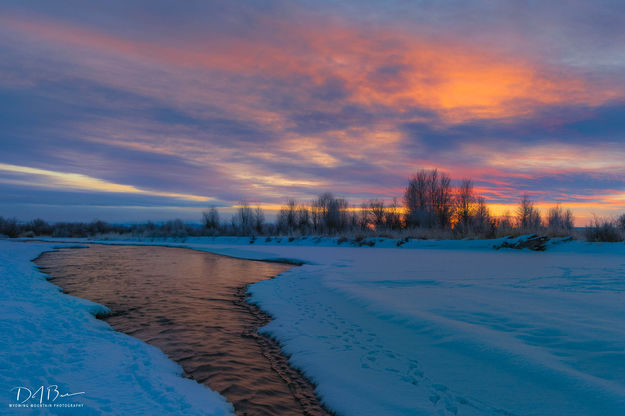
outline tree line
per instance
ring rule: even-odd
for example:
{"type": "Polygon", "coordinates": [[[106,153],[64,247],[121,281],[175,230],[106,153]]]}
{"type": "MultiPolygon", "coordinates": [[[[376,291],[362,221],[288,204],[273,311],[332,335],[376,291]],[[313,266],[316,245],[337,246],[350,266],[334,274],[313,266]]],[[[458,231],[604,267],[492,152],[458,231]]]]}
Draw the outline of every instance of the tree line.
{"type": "Polygon", "coordinates": [[[205,229],[213,235],[225,234],[248,235],[252,234],[311,235],[335,235],[347,233],[358,233],[384,235],[408,234],[419,231],[426,235],[439,235],[445,237],[472,237],[489,238],[505,235],[531,233],[545,233],[555,236],[570,235],[574,228],[574,218],[572,212],[559,206],[549,209],[543,217],[529,196],[523,195],[515,212],[493,217],[483,196],[477,194],[472,179],[462,179],[455,187],[449,175],[434,169],[421,170],[408,180],[401,203],[395,198],[389,203],[376,199],[365,202],[358,206],[350,206],[344,198],[335,197],[332,193],[324,193],[312,201],[301,203],[291,198],[281,207],[274,223],[266,223],[261,207],[251,208],[248,202],[240,203],[238,210],[228,223],[221,223],[218,210],[214,207],[204,213],[203,222],[205,229]]]}
{"type": "MultiPolygon", "coordinates": [[[[542,234],[553,236],[568,236],[574,232],[574,218],[572,212],[557,205],[542,213],[528,195],[522,195],[514,212],[498,216],[492,215],[484,197],[478,194],[471,179],[466,178],[454,183],[448,174],[434,169],[419,171],[409,179],[401,200],[394,199],[389,203],[375,198],[352,207],[347,200],[326,192],[311,201],[304,202],[288,199],[278,212],[275,221],[267,221],[264,210],[245,201],[240,203],[229,219],[214,206],[203,213],[201,225],[187,224],[178,219],[157,224],[153,222],[128,225],[115,225],[100,221],[85,223],[60,223],[50,224],[40,219],[24,223],[0,217],[0,233],[9,237],[46,235],[58,237],[82,237],[110,234],[130,234],[137,237],[179,237],[209,235],[238,235],[242,236],[273,235],[303,236],[310,235],[347,235],[430,238],[491,238],[509,235],[542,234]]],[[[625,237],[625,213],[616,219],[595,219],[585,230],[586,238],[591,241],[623,241],[625,237]]]]}
{"type": "Polygon", "coordinates": [[[204,228],[197,225],[184,223],[181,219],[170,220],[162,223],[155,223],[151,221],[144,223],[127,225],[123,224],[113,224],[99,220],[88,222],[64,222],[50,223],[42,219],[37,219],[22,223],[14,218],[6,218],[0,217],[0,236],[5,236],[10,238],[46,236],[51,237],[67,237],[78,238],[111,235],[125,235],[157,237],[174,237],[201,236],[206,234],[204,228]]]}

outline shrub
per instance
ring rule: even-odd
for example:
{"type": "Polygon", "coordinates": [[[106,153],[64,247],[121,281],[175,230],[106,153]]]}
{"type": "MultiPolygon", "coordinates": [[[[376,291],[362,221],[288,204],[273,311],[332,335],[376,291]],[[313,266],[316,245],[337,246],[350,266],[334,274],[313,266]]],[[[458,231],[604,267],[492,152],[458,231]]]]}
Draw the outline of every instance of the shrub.
{"type": "Polygon", "coordinates": [[[600,219],[595,217],[585,230],[585,234],[587,241],[594,242],[616,242],[623,241],[625,233],[617,226],[617,222],[609,219],[600,219]]]}
{"type": "Polygon", "coordinates": [[[625,214],[621,214],[617,219],[616,221],[616,225],[621,231],[625,231],[625,214]]]}
{"type": "Polygon", "coordinates": [[[574,227],[574,218],[572,212],[568,209],[564,210],[558,205],[548,211],[546,219],[547,230],[550,235],[555,236],[565,236],[570,235],[574,227]]]}
{"type": "Polygon", "coordinates": [[[20,228],[16,218],[6,219],[0,217],[0,234],[5,235],[10,238],[16,238],[20,233],[20,228]]]}
{"type": "Polygon", "coordinates": [[[28,226],[34,235],[51,235],[53,231],[53,227],[45,221],[41,219],[35,219],[28,224],[28,226]]]}
{"type": "Polygon", "coordinates": [[[219,231],[220,227],[219,213],[216,207],[210,207],[209,211],[203,213],[203,217],[202,222],[205,229],[211,234],[217,233],[219,231]]]}

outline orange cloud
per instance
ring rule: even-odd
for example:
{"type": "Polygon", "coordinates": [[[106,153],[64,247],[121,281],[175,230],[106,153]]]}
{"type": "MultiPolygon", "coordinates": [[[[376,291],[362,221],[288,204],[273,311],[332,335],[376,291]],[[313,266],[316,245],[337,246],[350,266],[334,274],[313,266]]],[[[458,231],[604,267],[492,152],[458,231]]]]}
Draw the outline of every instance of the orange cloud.
{"type": "MultiPolygon", "coordinates": [[[[225,35],[215,39],[199,38],[175,45],[154,41],[139,41],[48,21],[27,21],[4,17],[0,22],[43,39],[92,48],[176,67],[215,70],[240,76],[259,76],[283,80],[305,77],[311,88],[322,86],[330,80],[337,80],[348,93],[343,102],[369,106],[386,106],[400,113],[416,107],[435,111],[447,122],[458,122],[474,118],[499,118],[531,114],[544,105],[563,104],[582,104],[594,106],[623,95],[623,91],[591,84],[581,77],[543,66],[524,57],[510,56],[464,44],[459,40],[439,39],[434,40],[401,32],[392,28],[361,30],[345,24],[321,22],[299,25],[266,19],[263,25],[272,28],[270,35],[262,34],[253,39],[225,35]]],[[[331,104],[309,99],[309,109],[328,108],[331,104]]],[[[247,108],[260,105],[255,97],[241,101],[247,108]]],[[[265,113],[267,122],[282,122],[278,115],[265,113]]],[[[293,94],[301,94],[302,90],[294,90],[293,94]]]]}
{"type": "MultiPolygon", "coordinates": [[[[417,168],[446,168],[457,177],[469,176],[488,185],[476,189],[492,201],[507,201],[522,193],[502,177],[533,179],[536,173],[558,173],[620,169],[625,153],[619,148],[553,145],[521,145],[503,150],[484,144],[469,144],[453,150],[481,160],[477,169],[474,160],[463,164],[459,157],[436,160],[427,152],[414,161],[404,152],[405,138],[397,125],[417,119],[415,109],[432,111],[448,124],[467,120],[525,116],[541,110],[543,106],[566,104],[596,106],[623,94],[622,87],[607,89],[573,73],[549,67],[522,56],[510,56],[451,39],[431,39],[390,28],[362,30],[338,21],[297,24],[267,20],[260,25],[271,30],[245,37],[223,34],[215,38],[203,33],[193,39],[139,40],[48,20],[24,20],[0,16],[0,28],[28,36],[44,48],[51,44],[67,53],[58,58],[69,60],[62,73],[78,74],[115,87],[159,98],[175,109],[210,112],[213,105],[232,119],[249,121],[272,133],[272,146],[231,146],[227,135],[212,140],[209,147],[202,142],[202,129],[178,128],[167,131],[150,119],[149,126],[125,126],[122,120],[104,120],[96,126],[92,116],[86,124],[81,139],[142,151],[182,157],[197,166],[208,166],[242,192],[262,193],[264,198],[282,198],[286,192],[314,193],[325,187],[358,195],[374,194],[401,195],[401,190],[371,186],[318,172],[330,172],[353,163],[351,174],[358,178],[374,165],[376,173],[408,177],[417,168]],[[304,118],[313,118],[315,111],[339,115],[319,132],[300,132],[292,112],[302,113],[304,118]],[[376,119],[369,123],[341,122],[339,110],[350,105],[370,109],[376,119]],[[283,172],[285,166],[300,164],[317,169],[313,172],[283,172]],[[318,98],[317,89],[326,89],[338,99],[318,98]],[[298,105],[275,104],[285,97],[296,99],[298,105]],[[101,124],[108,126],[99,135],[92,132],[101,124]],[[240,157],[239,152],[261,163],[240,157]]],[[[104,184],[80,177],[79,184],[101,187],[103,191],[145,192],[115,184],[104,184]]],[[[56,186],[68,186],[67,177],[41,172],[36,174],[56,186]]],[[[611,197],[596,197],[607,207],[625,205],[625,198],[616,193],[611,197]]],[[[576,209],[590,209],[601,205],[577,201],[576,209]]],[[[191,199],[197,196],[168,194],[175,197],[191,199]]]]}

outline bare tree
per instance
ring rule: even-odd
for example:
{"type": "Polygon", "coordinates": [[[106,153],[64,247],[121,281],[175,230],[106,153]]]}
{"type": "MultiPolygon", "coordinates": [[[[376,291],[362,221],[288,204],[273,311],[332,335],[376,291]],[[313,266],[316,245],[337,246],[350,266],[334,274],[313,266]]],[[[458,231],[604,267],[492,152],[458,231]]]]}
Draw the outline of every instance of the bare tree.
{"type": "Polygon", "coordinates": [[[555,206],[548,210],[546,221],[549,232],[555,235],[569,235],[572,230],[574,226],[574,218],[572,213],[570,209],[565,210],[559,205],[555,206]]]}
{"type": "Polygon", "coordinates": [[[293,232],[297,225],[297,205],[294,199],[289,199],[286,204],[286,205],[281,208],[278,215],[278,226],[281,232],[289,233],[293,232]]]}
{"type": "Polygon", "coordinates": [[[317,233],[321,232],[322,212],[322,208],[320,204],[320,199],[316,199],[311,202],[310,210],[311,214],[311,224],[314,232],[317,233]]]}
{"type": "Polygon", "coordinates": [[[618,228],[622,231],[625,231],[625,214],[621,214],[616,220],[616,224],[618,228]]]}
{"type": "Polygon", "coordinates": [[[297,208],[297,216],[296,220],[299,231],[303,233],[307,233],[310,227],[310,212],[307,207],[302,205],[297,208]]]}
{"type": "Polygon", "coordinates": [[[435,171],[429,172],[425,170],[420,170],[411,178],[405,191],[404,198],[406,209],[406,223],[407,227],[419,227],[430,226],[430,217],[431,211],[429,190],[431,186],[432,175],[435,175],[435,171]]]}
{"type": "Polygon", "coordinates": [[[455,215],[457,222],[457,227],[464,233],[469,232],[471,220],[474,214],[474,204],[476,199],[473,188],[473,184],[471,179],[463,179],[457,189],[455,201],[455,215]]]}
{"type": "Polygon", "coordinates": [[[346,226],[348,230],[355,230],[359,228],[360,226],[360,219],[358,214],[356,210],[354,209],[355,210],[350,209],[349,205],[348,205],[345,211],[346,222],[347,221],[346,226]]]}
{"type": "Polygon", "coordinates": [[[314,206],[317,211],[318,209],[319,221],[319,227],[322,232],[333,233],[342,231],[348,226],[348,218],[347,214],[348,204],[343,198],[336,198],[330,193],[324,193],[318,197],[314,206]]]}
{"type": "Polygon", "coordinates": [[[368,230],[370,225],[369,205],[365,202],[363,202],[360,207],[360,208],[358,212],[358,228],[362,231],[368,230]]]}
{"type": "Polygon", "coordinates": [[[494,226],[488,206],[486,205],[484,197],[480,196],[476,196],[476,205],[474,214],[472,224],[474,231],[479,233],[483,235],[492,235],[494,232],[494,226]]]}
{"type": "Polygon", "coordinates": [[[253,209],[252,209],[247,201],[243,201],[239,203],[239,207],[235,213],[232,218],[232,226],[236,232],[244,235],[248,235],[252,233],[254,226],[254,217],[255,217],[253,209]]]}
{"type": "Polygon", "coordinates": [[[510,234],[514,227],[514,222],[516,221],[509,210],[506,210],[503,214],[497,217],[496,220],[497,232],[500,234],[510,234]]]}
{"type": "Polygon", "coordinates": [[[203,224],[204,228],[212,233],[214,233],[218,231],[220,227],[219,213],[216,207],[212,206],[208,211],[203,213],[203,224]]]}
{"type": "Polygon", "coordinates": [[[20,229],[18,222],[16,218],[9,218],[3,219],[5,218],[0,217],[0,234],[4,234],[8,237],[13,238],[17,237],[19,235],[20,229]]]}
{"type": "Polygon", "coordinates": [[[452,205],[452,199],[451,178],[446,174],[440,174],[439,178],[435,169],[432,173],[431,190],[431,198],[435,216],[438,226],[445,228],[449,227],[451,223],[452,205]]]}
{"type": "Polygon", "coordinates": [[[590,224],[585,227],[585,234],[587,241],[606,242],[619,242],[625,240],[625,232],[619,228],[617,221],[611,219],[594,217],[590,224]]]}
{"type": "Polygon", "coordinates": [[[422,170],[410,179],[404,194],[404,199],[406,206],[406,226],[411,227],[433,227],[437,225],[441,227],[449,227],[451,224],[451,216],[453,211],[451,181],[450,177],[444,173],[440,173],[436,168],[430,171],[422,170]]]}
{"type": "Polygon", "coordinates": [[[263,229],[265,218],[264,212],[260,206],[257,206],[254,211],[253,224],[255,230],[258,234],[262,234],[263,233],[263,229]]]}
{"type": "Polygon", "coordinates": [[[520,204],[516,211],[517,225],[518,228],[524,231],[529,231],[534,232],[541,228],[541,217],[539,211],[534,207],[534,203],[526,193],[521,199],[520,204]]]}
{"type": "Polygon", "coordinates": [[[53,227],[48,223],[42,219],[38,218],[29,223],[28,225],[35,235],[52,235],[53,227]]]}
{"type": "Polygon", "coordinates": [[[390,205],[386,210],[385,220],[386,226],[389,229],[396,230],[402,227],[400,210],[399,205],[397,198],[393,198],[393,199],[390,205]]]}
{"type": "Polygon", "coordinates": [[[369,212],[372,224],[378,232],[385,224],[385,209],[384,202],[379,200],[371,200],[369,203],[369,212]]]}

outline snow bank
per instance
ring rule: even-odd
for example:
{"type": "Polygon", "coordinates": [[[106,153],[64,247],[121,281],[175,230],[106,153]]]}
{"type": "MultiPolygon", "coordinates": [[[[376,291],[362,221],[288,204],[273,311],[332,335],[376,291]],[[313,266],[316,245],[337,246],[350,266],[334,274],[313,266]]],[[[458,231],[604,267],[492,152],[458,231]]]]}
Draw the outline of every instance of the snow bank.
{"type": "Polygon", "coordinates": [[[432,249],[424,250],[355,249],[333,250],[308,259],[324,263],[328,266],[304,266],[272,281],[258,283],[252,287],[253,299],[277,318],[266,329],[283,341],[295,364],[301,366],[319,385],[319,391],[331,408],[345,415],[486,414],[554,415],[625,415],[625,265],[623,245],[613,246],[616,252],[590,255],[580,253],[584,247],[576,243],[569,246],[570,252],[547,253],[432,249]]]}
{"type": "Polygon", "coordinates": [[[238,257],[257,259],[284,258],[306,262],[276,278],[251,285],[252,300],[276,318],[264,330],[278,338],[294,364],[318,384],[318,392],[330,408],[343,415],[625,415],[625,244],[593,244],[568,241],[549,245],[546,252],[492,248],[496,241],[411,241],[399,247],[391,240],[377,241],[374,248],[337,247],[336,239],[282,241],[258,239],[251,245],[249,238],[198,238],[158,244],[182,246],[238,257]]]}
{"type": "MultiPolygon", "coordinates": [[[[58,287],[46,281],[45,277],[30,261],[42,252],[51,250],[54,245],[48,244],[10,242],[0,240],[0,349],[0,384],[4,393],[1,414],[21,414],[25,409],[9,408],[9,404],[15,403],[17,391],[11,389],[22,386],[34,391],[42,385],[47,393],[48,386],[57,385],[61,394],[83,392],[85,393],[48,402],[45,392],[43,403],[83,405],[78,408],[40,408],[38,414],[65,414],[96,415],[101,414],[124,415],[223,415],[232,414],[232,407],[218,394],[192,380],[181,377],[182,369],[158,349],[139,340],[112,330],[107,323],[95,319],[93,314],[107,311],[103,306],[60,293],[58,287]]],[[[39,403],[39,396],[26,403],[39,403]]]]}

